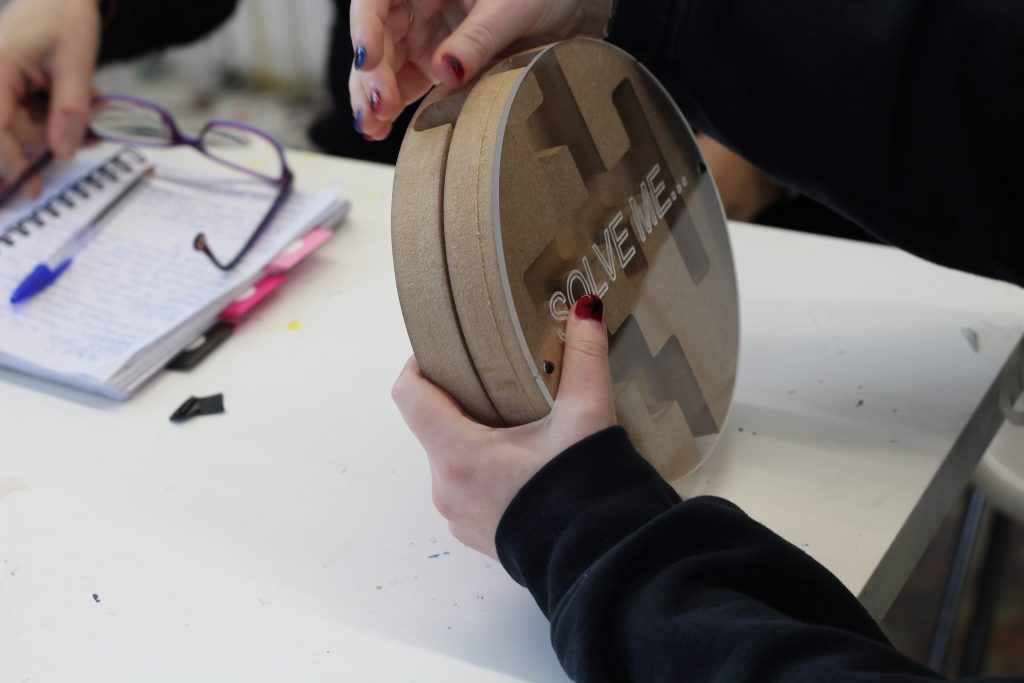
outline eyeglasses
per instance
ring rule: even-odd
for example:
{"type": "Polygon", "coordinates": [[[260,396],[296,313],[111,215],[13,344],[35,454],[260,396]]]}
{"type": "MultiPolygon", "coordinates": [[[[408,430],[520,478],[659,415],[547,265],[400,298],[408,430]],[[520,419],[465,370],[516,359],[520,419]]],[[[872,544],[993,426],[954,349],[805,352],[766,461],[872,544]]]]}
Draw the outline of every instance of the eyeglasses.
{"type": "Polygon", "coordinates": [[[224,262],[213,253],[204,233],[197,234],[193,241],[194,248],[202,252],[221,270],[228,271],[235,267],[249,251],[292,192],[293,174],[287,165],[282,147],[279,142],[265,132],[242,123],[224,120],[214,120],[207,123],[196,138],[181,133],[171,114],[155,103],[126,95],[107,95],[94,100],[90,133],[98,138],[138,146],[163,147],[187,145],[213,160],[266,182],[277,189],[276,197],[265,215],[235,256],[224,262]]]}
{"type": "MultiPolygon", "coordinates": [[[[233,258],[224,262],[213,253],[204,233],[197,234],[193,241],[194,247],[205,254],[217,268],[227,271],[235,267],[249,251],[292,192],[293,174],[287,165],[282,147],[278,141],[263,131],[239,122],[220,120],[209,121],[196,138],[182,134],[171,114],[153,102],[125,95],[109,95],[96,98],[93,103],[93,116],[89,132],[94,137],[131,145],[157,147],[188,145],[215,161],[266,182],[278,189],[275,198],[266,214],[233,258]]],[[[15,195],[28,179],[40,172],[54,158],[48,149],[14,179],[0,188],[0,206],[15,195]]]]}

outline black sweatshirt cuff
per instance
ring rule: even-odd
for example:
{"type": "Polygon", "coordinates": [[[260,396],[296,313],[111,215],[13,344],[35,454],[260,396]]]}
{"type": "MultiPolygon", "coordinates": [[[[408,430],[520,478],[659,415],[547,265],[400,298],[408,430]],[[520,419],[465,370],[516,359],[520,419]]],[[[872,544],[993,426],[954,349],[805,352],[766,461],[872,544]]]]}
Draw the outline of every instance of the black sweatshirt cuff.
{"type": "Polygon", "coordinates": [[[859,672],[877,672],[871,661],[886,661],[893,670],[923,672],[893,651],[875,623],[843,585],[812,558],[751,519],[732,503],[711,496],[682,501],[632,446],[624,430],[615,427],[593,435],[570,447],[538,472],[512,500],[498,527],[496,538],[499,559],[512,577],[527,587],[552,625],[552,641],[562,665],[575,681],[672,680],[682,671],[695,680],[764,681],[829,680],[864,681],[859,672]],[[844,672],[851,667],[853,676],[807,675],[844,672]]]}
{"type": "Polygon", "coordinates": [[[679,496],[635,450],[623,428],[612,427],[585,438],[562,453],[544,467],[523,487],[510,504],[497,528],[496,541],[500,561],[514,580],[530,589],[547,616],[563,587],[625,537],[680,501],[679,496]],[[583,536],[589,540],[586,548],[570,547],[558,541],[583,536]],[[572,528],[579,523],[598,526],[581,534],[572,528]],[[560,576],[548,576],[549,570],[556,567],[560,576]]]}

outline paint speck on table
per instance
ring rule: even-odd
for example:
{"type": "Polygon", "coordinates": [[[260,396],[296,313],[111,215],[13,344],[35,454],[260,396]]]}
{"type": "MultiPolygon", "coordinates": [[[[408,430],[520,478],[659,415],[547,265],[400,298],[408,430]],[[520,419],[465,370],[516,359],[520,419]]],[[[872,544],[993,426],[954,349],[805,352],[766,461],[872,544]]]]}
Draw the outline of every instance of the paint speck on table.
{"type": "Polygon", "coordinates": [[[287,328],[290,331],[295,332],[299,330],[300,324],[298,319],[294,319],[288,323],[287,328]]]}
{"type": "Polygon", "coordinates": [[[0,481],[0,500],[11,494],[16,492],[25,490],[29,488],[28,486],[19,482],[12,478],[8,478],[0,481]]]}
{"type": "Polygon", "coordinates": [[[375,589],[379,591],[383,589],[383,586],[381,585],[376,585],[375,589]]]}
{"type": "Polygon", "coordinates": [[[96,603],[100,603],[102,601],[101,600],[100,596],[96,593],[92,593],[91,596],[94,602],[96,603]]]}
{"type": "Polygon", "coordinates": [[[856,407],[862,407],[864,404],[865,403],[863,399],[859,400],[858,400],[856,404],[856,407]]]}
{"type": "Polygon", "coordinates": [[[975,329],[969,328],[962,328],[961,331],[974,353],[979,353],[979,336],[975,329]]]}
{"type": "Polygon", "coordinates": [[[438,559],[442,557],[449,556],[451,552],[445,551],[444,552],[432,554],[427,556],[429,560],[430,559],[438,559]]]}

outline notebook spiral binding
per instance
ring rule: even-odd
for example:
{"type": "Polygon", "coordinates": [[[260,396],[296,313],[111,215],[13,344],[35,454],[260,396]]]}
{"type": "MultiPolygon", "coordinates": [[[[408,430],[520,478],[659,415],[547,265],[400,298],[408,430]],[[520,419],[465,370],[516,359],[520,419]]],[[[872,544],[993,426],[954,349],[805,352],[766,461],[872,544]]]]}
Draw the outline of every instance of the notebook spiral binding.
{"type": "Polygon", "coordinates": [[[147,159],[137,150],[130,147],[124,147],[84,175],[79,177],[59,190],[29,212],[8,224],[0,233],[0,254],[7,248],[16,247],[15,234],[21,235],[18,239],[30,237],[31,231],[46,227],[46,217],[59,218],[65,212],[74,210],[78,201],[88,200],[94,192],[102,191],[110,184],[117,183],[124,174],[131,174],[144,164],[147,159]]]}

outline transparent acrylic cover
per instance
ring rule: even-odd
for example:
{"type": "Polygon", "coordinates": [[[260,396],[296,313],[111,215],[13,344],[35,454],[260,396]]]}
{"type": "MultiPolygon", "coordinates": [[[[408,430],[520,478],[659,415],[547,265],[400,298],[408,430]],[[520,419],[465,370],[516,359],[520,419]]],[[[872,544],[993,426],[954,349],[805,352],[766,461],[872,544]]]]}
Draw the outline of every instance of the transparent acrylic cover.
{"type": "Polygon", "coordinates": [[[575,301],[585,293],[600,294],[609,331],[617,416],[640,451],[669,479],[691,472],[704,460],[721,430],[731,402],[737,366],[739,325],[735,274],[723,211],[713,182],[688,125],[660,84],[628,54],[599,41],[571,40],[540,51],[522,74],[507,105],[498,135],[491,204],[500,277],[525,363],[530,364],[538,391],[550,405],[557,393],[565,322],[575,301]]]}

